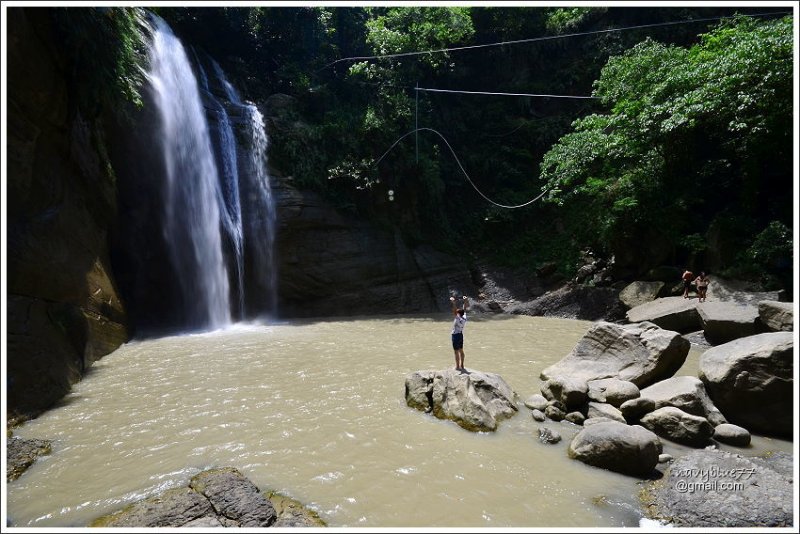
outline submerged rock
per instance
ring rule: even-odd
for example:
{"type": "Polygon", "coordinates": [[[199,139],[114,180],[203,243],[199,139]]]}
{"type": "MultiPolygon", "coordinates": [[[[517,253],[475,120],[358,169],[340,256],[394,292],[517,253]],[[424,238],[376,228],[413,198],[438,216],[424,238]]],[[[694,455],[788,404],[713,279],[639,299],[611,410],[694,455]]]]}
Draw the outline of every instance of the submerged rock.
{"type": "Polygon", "coordinates": [[[47,440],[35,439],[25,439],[17,437],[12,437],[7,440],[7,481],[9,482],[17,479],[35,462],[38,456],[50,454],[51,450],[51,442],[47,440]]]}
{"type": "Polygon", "coordinates": [[[272,526],[276,528],[301,527],[323,527],[327,526],[317,513],[307,508],[303,504],[296,500],[274,491],[264,493],[274,507],[278,518],[272,526]]]}
{"type": "Polygon", "coordinates": [[[517,395],[499,375],[472,370],[462,372],[454,369],[438,371],[419,371],[409,374],[406,378],[406,402],[410,407],[431,413],[438,418],[452,420],[467,430],[476,431],[494,431],[497,427],[498,421],[513,416],[518,410],[516,405],[517,395]]]}

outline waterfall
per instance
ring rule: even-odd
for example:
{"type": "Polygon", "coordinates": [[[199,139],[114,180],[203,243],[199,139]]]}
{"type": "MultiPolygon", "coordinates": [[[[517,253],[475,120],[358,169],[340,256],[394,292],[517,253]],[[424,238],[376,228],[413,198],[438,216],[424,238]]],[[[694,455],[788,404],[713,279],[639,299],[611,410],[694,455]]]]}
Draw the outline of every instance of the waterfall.
{"type": "MultiPolygon", "coordinates": [[[[224,168],[238,169],[238,191],[241,208],[240,223],[242,242],[239,250],[242,254],[237,263],[245,268],[243,288],[247,289],[248,313],[252,315],[271,316],[277,313],[277,270],[274,252],[276,213],[267,166],[268,137],[266,133],[263,116],[253,103],[242,101],[237,91],[228,80],[218,63],[211,58],[210,62],[216,83],[208,82],[209,95],[223,111],[221,123],[227,122],[227,127],[221,124],[219,130],[221,147],[227,146],[226,136],[232,135],[231,122],[237,126],[243,141],[238,151],[235,144],[232,150],[221,150],[223,158],[234,163],[223,163],[224,168]],[[218,97],[225,101],[224,106],[219,102],[218,97]]],[[[201,65],[203,76],[207,76],[201,65]]]]}
{"type": "Polygon", "coordinates": [[[209,133],[197,83],[184,48],[166,23],[158,17],[153,17],[154,30],[152,47],[149,52],[150,70],[148,77],[152,87],[161,129],[158,134],[165,167],[163,236],[169,247],[169,256],[177,275],[182,297],[181,311],[187,327],[217,328],[230,323],[229,282],[223,254],[220,228],[221,214],[218,198],[223,196],[213,155],[209,133]]]}

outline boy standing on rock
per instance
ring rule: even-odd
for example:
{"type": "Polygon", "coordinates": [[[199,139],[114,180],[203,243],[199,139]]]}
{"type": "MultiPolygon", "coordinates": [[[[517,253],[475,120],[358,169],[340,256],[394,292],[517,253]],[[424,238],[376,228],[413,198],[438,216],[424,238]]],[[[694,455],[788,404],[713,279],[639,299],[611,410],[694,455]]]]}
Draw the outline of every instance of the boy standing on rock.
{"type": "Polygon", "coordinates": [[[457,308],[455,302],[455,297],[450,297],[452,310],[454,317],[453,325],[451,333],[452,343],[455,355],[456,366],[455,370],[465,371],[464,365],[463,334],[463,330],[467,321],[466,310],[468,306],[468,300],[467,296],[462,296],[463,304],[463,308],[457,308]]]}

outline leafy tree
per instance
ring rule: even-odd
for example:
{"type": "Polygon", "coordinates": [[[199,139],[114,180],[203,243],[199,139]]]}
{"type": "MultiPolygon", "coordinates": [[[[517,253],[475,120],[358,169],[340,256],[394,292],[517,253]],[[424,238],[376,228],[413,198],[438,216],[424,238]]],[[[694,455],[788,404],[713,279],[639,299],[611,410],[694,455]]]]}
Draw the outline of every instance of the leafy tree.
{"type": "Polygon", "coordinates": [[[792,21],[788,18],[763,22],[744,17],[724,23],[689,49],[657,43],[648,39],[622,55],[611,58],[595,84],[594,94],[610,111],[576,120],[573,132],[566,135],[542,158],[541,175],[547,182],[550,201],[567,207],[577,201],[588,210],[584,215],[596,225],[595,245],[612,253],[636,243],[658,238],[677,246],[684,235],[707,228],[716,213],[736,202],[745,213],[761,218],[763,225],[772,217],[790,221],[791,207],[784,193],[791,189],[792,43],[792,21]]]}

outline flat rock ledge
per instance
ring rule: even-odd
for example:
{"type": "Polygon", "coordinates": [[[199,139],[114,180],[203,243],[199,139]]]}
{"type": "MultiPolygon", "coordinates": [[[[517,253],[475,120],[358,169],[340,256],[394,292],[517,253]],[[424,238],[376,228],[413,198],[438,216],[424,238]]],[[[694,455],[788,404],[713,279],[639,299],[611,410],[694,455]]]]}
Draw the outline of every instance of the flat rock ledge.
{"type": "Polygon", "coordinates": [[[428,370],[410,373],[405,379],[405,398],[408,406],[432,414],[437,418],[451,420],[463,428],[472,431],[495,431],[499,421],[511,417],[518,412],[517,395],[505,381],[497,374],[468,369],[461,371],[452,368],[440,371],[428,370]]]}
{"type": "Polygon", "coordinates": [[[674,461],[665,477],[646,486],[641,495],[648,514],[651,518],[667,522],[676,527],[793,527],[793,456],[780,451],[764,458],[749,457],[713,449],[705,449],[692,452],[674,461]]]}
{"type": "Polygon", "coordinates": [[[232,466],[205,470],[194,476],[187,487],[171,489],[160,494],[134,503],[121,510],[93,521],[89,527],[193,527],[204,528],[237,527],[262,528],[267,527],[322,527],[326,526],[316,513],[303,507],[300,503],[274,492],[263,493],[248,479],[232,466]]]}
{"type": "Polygon", "coordinates": [[[7,440],[7,483],[17,479],[34,463],[39,456],[51,453],[51,442],[47,440],[37,439],[25,439],[17,437],[12,437],[7,440]]]}

